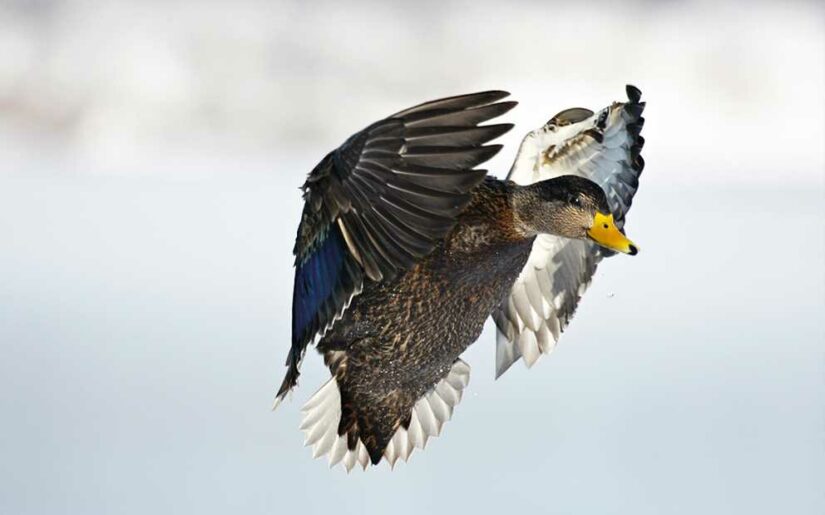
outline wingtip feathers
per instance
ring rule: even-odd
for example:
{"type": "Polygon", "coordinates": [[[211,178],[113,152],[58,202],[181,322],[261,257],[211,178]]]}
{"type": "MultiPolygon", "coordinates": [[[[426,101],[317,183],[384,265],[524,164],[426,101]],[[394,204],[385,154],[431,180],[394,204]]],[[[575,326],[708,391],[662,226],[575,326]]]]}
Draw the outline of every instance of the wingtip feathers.
{"type": "Polygon", "coordinates": [[[631,102],[635,103],[639,102],[642,94],[641,90],[637,87],[631,84],[626,84],[626,93],[628,98],[631,102]]]}

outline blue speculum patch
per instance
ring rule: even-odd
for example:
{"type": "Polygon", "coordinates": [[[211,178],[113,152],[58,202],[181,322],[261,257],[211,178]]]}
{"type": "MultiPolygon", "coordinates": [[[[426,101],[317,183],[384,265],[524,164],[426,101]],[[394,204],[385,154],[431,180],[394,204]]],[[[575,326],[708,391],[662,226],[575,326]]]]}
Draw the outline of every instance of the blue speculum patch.
{"type": "Polygon", "coordinates": [[[311,254],[298,265],[295,276],[293,306],[293,328],[292,337],[293,343],[298,342],[309,328],[326,300],[332,295],[338,282],[340,273],[343,267],[346,249],[344,241],[337,229],[333,229],[327,232],[322,242],[315,248],[311,254]]]}

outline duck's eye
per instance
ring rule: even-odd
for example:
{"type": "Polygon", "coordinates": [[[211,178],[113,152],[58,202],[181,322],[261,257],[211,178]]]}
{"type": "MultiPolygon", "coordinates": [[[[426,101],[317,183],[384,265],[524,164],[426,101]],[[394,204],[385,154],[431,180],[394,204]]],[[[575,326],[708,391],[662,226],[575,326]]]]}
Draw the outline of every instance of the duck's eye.
{"type": "Polygon", "coordinates": [[[580,198],[576,197],[571,197],[570,199],[570,203],[578,207],[581,207],[581,202],[580,198]]]}

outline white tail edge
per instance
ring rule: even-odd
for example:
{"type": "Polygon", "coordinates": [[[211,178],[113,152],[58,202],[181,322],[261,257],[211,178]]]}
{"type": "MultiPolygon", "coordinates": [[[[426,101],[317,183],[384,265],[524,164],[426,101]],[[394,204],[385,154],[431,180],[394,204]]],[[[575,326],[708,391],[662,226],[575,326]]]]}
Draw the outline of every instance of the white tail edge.
{"type": "MultiPolygon", "coordinates": [[[[407,429],[400,427],[396,432],[385,449],[383,458],[392,468],[399,459],[407,461],[415,448],[424,449],[430,437],[434,437],[440,434],[444,424],[450,419],[455,407],[460,401],[464,390],[469,382],[470,366],[459,358],[452,366],[446,377],[441,380],[432,390],[420,398],[413,407],[410,423],[407,429]]],[[[300,428],[305,434],[305,446],[311,446],[315,458],[327,455],[330,468],[339,463],[349,472],[357,463],[365,470],[370,461],[366,446],[359,440],[354,450],[347,449],[347,435],[338,436],[337,432],[341,415],[341,401],[340,392],[335,379],[330,378],[307,402],[302,409],[302,420],[300,428]]]]}

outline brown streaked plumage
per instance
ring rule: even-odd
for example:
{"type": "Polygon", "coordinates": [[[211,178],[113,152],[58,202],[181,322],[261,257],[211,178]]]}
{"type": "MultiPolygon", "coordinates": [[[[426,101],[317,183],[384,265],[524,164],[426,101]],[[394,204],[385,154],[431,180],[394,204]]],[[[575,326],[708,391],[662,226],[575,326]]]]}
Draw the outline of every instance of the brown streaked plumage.
{"type": "MultiPolygon", "coordinates": [[[[575,240],[590,240],[633,255],[637,248],[613,225],[613,209],[603,189],[589,179],[568,175],[529,184],[498,180],[472,168],[491,157],[500,147],[486,143],[509,129],[510,125],[476,125],[509,110],[515,103],[498,101],[507,93],[487,92],[427,102],[370,125],[324,158],[309,176],[304,187],[306,202],[295,246],[296,270],[293,303],[293,345],[287,361],[288,370],[275,404],[297,383],[299,365],[307,344],[315,340],[333,377],[306,403],[302,425],[316,457],[328,453],[331,465],[341,461],[348,470],[354,465],[406,459],[415,447],[422,448],[450,417],[469,379],[469,366],[458,358],[478,337],[488,316],[504,304],[534,252],[535,239],[547,235],[575,240]]],[[[610,122],[605,114],[578,108],[561,112],[550,121],[566,131],[596,120],[553,145],[539,149],[530,165],[535,172],[562,161],[592,141],[601,145],[610,122]]]]}
{"type": "Polygon", "coordinates": [[[355,439],[361,437],[374,464],[380,460],[385,447],[399,426],[408,427],[412,408],[416,401],[442,379],[458,357],[480,334],[485,320],[507,292],[529,255],[533,237],[520,234],[516,228],[511,205],[512,185],[489,179],[473,190],[472,201],[458,218],[456,226],[430,254],[406,273],[389,282],[367,289],[355,299],[340,321],[317,343],[318,351],[328,355],[342,350],[343,354],[329,369],[338,382],[343,406],[339,434],[347,433],[352,439],[351,448],[355,447],[355,439]]]}

